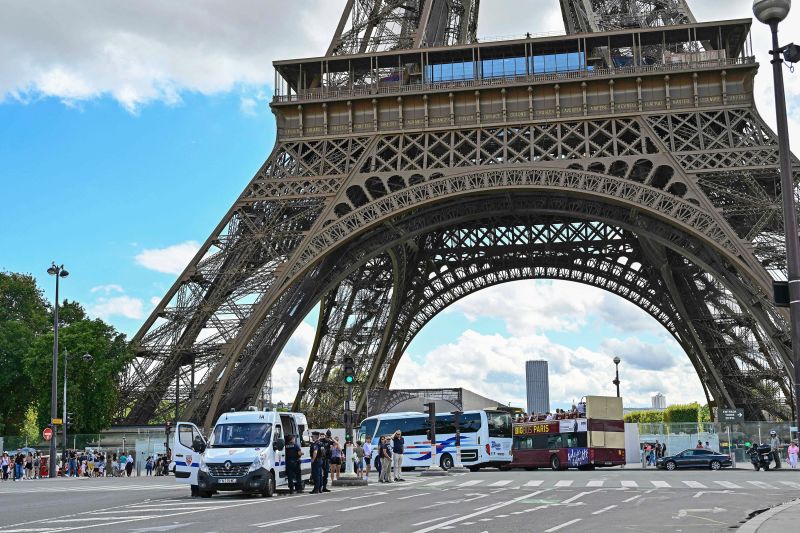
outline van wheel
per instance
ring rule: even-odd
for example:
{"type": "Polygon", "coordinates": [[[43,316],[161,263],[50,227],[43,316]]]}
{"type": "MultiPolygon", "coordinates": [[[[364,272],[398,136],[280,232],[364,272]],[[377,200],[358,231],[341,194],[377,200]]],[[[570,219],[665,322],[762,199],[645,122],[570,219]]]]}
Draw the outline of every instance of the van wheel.
{"type": "Polygon", "coordinates": [[[263,496],[268,498],[273,496],[275,493],[275,480],[273,472],[268,472],[265,487],[262,493],[263,496]]]}
{"type": "Polygon", "coordinates": [[[453,468],[454,464],[453,459],[451,455],[447,453],[446,453],[444,454],[443,454],[440,461],[440,465],[442,469],[447,470],[453,468]]]}
{"type": "Polygon", "coordinates": [[[561,465],[560,460],[557,455],[553,455],[551,456],[550,465],[552,470],[555,471],[561,470],[561,465]]]}

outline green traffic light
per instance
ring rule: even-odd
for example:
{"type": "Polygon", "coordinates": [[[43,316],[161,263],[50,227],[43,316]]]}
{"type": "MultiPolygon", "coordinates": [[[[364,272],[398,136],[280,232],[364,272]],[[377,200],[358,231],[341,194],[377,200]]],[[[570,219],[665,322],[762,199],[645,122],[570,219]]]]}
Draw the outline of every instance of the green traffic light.
{"type": "Polygon", "coordinates": [[[355,378],[351,375],[349,375],[345,377],[345,383],[353,383],[354,379],[355,378]]]}

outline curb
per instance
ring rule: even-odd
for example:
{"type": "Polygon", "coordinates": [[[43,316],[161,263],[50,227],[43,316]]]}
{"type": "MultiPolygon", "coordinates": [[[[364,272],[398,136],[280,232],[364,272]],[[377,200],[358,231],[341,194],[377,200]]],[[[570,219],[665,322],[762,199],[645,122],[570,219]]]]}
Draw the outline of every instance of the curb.
{"type": "Polygon", "coordinates": [[[800,504],[800,499],[796,499],[789,502],[784,503],[777,506],[773,507],[749,520],[737,530],[740,533],[756,533],[759,528],[768,520],[777,514],[800,504]]]}

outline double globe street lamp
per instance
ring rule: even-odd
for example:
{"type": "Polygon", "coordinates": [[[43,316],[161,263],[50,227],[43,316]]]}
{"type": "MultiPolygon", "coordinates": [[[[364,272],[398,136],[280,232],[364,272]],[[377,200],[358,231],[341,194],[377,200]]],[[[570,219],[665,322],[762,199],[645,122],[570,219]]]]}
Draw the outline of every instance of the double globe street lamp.
{"type": "MultiPolygon", "coordinates": [[[[56,280],[54,314],[53,312],[54,322],[53,363],[51,385],[51,421],[49,426],[53,432],[50,441],[50,452],[48,469],[50,479],[57,477],[56,466],[56,441],[53,421],[57,416],[57,386],[58,364],[58,343],[59,321],[58,315],[59,305],[59,282],[61,278],[65,278],[70,274],[62,265],[57,265],[54,261],[47,271],[48,274],[54,276],[56,280]]],[[[62,419],[62,423],[66,422],[62,419]]]]}
{"type": "Polygon", "coordinates": [[[800,428],[800,245],[798,238],[797,218],[794,194],[795,188],[792,171],[785,94],[782,69],[784,61],[794,63],[800,61],[800,46],[792,44],[781,47],[778,40],[778,26],[788,15],[791,5],[791,0],[755,0],[753,4],[753,13],[758,20],[770,27],[772,35],[771,63],[773,70],[775,102],[780,166],[781,187],[786,245],[792,353],[794,372],[794,393],[796,425],[800,428]]]}

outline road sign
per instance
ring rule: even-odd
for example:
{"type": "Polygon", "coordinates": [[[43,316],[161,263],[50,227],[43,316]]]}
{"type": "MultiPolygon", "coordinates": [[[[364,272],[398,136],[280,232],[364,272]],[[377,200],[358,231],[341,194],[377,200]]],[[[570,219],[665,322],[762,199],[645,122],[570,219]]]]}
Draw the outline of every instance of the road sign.
{"type": "Polygon", "coordinates": [[[53,433],[53,429],[48,427],[44,429],[42,434],[44,439],[47,441],[51,440],[53,433]]]}
{"type": "Polygon", "coordinates": [[[740,423],[744,421],[744,409],[718,409],[719,417],[719,422],[736,423],[740,423]]]}
{"type": "Polygon", "coordinates": [[[355,411],[356,409],[356,403],[358,403],[354,400],[346,400],[344,403],[344,410],[347,411],[355,411]]]}
{"type": "Polygon", "coordinates": [[[52,424],[57,425],[59,425],[63,422],[61,418],[53,418],[52,420],[52,424]]]}

